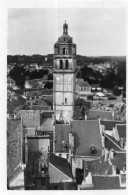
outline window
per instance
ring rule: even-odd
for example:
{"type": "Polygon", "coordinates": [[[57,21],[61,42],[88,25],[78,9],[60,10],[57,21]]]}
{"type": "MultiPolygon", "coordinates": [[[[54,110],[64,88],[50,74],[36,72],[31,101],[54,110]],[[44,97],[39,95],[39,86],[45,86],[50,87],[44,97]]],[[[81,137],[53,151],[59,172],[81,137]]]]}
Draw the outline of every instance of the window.
{"type": "Polygon", "coordinates": [[[67,98],[65,98],[65,104],[67,104],[67,98]]]}
{"type": "Polygon", "coordinates": [[[63,55],[67,54],[66,53],[65,51],[66,51],[64,47],[63,50],[63,55]]]}
{"type": "Polygon", "coordinates": [[[63,62],[64,61],[60,60],[60,69],[63,69],[63,62]]]}
{"type": "Polygon", "coordinates": [[[68,69],[68,60],[66,60],[66,69],[68,69]]]}

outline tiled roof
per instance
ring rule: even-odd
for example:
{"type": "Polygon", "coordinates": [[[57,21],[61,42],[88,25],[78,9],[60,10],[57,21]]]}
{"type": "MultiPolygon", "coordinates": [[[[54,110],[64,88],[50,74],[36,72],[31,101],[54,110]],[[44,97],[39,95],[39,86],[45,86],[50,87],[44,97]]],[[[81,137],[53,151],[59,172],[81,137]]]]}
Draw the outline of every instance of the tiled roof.
{"type": "Polygon", "coordinates": [[[67,160],[63,158],[57,156],[53,154],[50,154],[50,159],[49,159],[51,164],[61,171],[63,173],[69,177],[72,178],[72,174],[71,171],[70,166],[67,160]]]}
{"type": "Polygon", "coordinates": [[[55,127],[55,151],[58,152],[68,152],[69,146],[69,139],[70,125],[62,124],[56,124],[55,127]],[[62,141],[66,141],[65,142],[67,146],[67,149],[63,148],[62,143],[62,141]]]}
{"type": "Polygon", "coordinates": [[[42,96],[43,95],[53,95],[53,90],[52,89],[48,89],[36,88],[30,89],[32,88],[28,89],[24,88],[25,89],[11,90],[10,88],[10,91],[13,91],[17,94],[23,95],[25,91],[27,95],[28,93],[32,92],[39,92],[40,90],[42,96]]]}
{"type": "MultiPolygon", "coordinates": [[[[57,190],[77,190],[77,188],[75,182],[65,182],[61,183],[57,183],[57,190]]],[[[55,183],[51,184],[50,185],[50,190],[55,190],[56,183],[54,184],[55,183]]]]}
{"type": "Polygon", "coordinates": [[[22,156],[21,149],[22,145],[21,141],[22,137],[21,128],[21,122],[22,121],[13,119],[11,120],[7,120],[7,174],[8,178],[13,177],[16,172],[14,171],[17,166],[22,162],[22,156]]]}
{"type": "Polygon", "coordinates": [[[38,96],[42,96],[42,95],[41,91],[31,91],[27,92],[26,96],[29,97],[38,96]]]}
{"type": "Polygon", "coordinates": [[[43,99],[39,99],[37,103],[38,106],[49,107],[49,104],[43,99]]]}
{"type": "Polygon", "coordinates": [[[100,131],[99,126],[99,121],[97,120],[74,120],[76,121],[71,121],[71,128],[73,129],[74,139],[74,147],[75,155],[88,156],[101,156],[102,152],[102,147],[100,131]],[[90,146],[93,144],[94,145],[97,151],[96,154],[91,154],[90,150],[90,146]]]}
{"type": "Polygon", "coordinates": [[[109,189],[107,190],[112,189],[123,189],[120,187],[119,176],[110,176],[112,177],[106,176],[92,176],[93,184],[94,182],[94,188],[92,189],[97,190],[105,190],[109,189]]]}
{"type": "Polygon", "coordinates": [[[103,120],[112,120],[113,119],[112,114],[112,112],[110,111],[96,110],[90,109],[88,112],[88,117],[89,121],[90,119],[94,120],[92,119],[97,119],[99,115],[99,117],[102,121],[103,120]]]}
{"type": "Polygon", "coordinates": [[[53,123],[52,118],[42,118],[41,123],[40,130],[43,131],[47,131],[45,132],[52,131],[53,131],[53,126],[52,121],[53,123]]]}
{"type": "Polygon", "coordinates": [[[97,175],[95,174],[101,175],[105,175],[107,173],[109,175],[113,174],[112,173],[112,167],[107,160],[105,163],[104,158],[104,154],[102,157],[96,160],[89,161],[85,161],[85,162],[87,165],[88,171],[92,173],[92,175],[97,175]]]}
{"type": "Polygon", "coordinates": [[[122,125],[123,124],[120,124],[116,125],[118,132],[120,138],[126,138],[126,124],[122,125]]]}
{"type": "Polygon", "coordinates": [[[107,136],[105,133],[105,148],[108,148],[108,150],[114,149],[116,151],[124,151],[121,147],[119,141],[118,141],[114,138],[111,136],[107,134],[107,136]]]}
{"type": "Polygon", "coordinates": [[[105,126],[105,130],[113,130],[113,128],[114,128],[116,124],[125,124],[127,123],[123,121],[119,121],[105,120],[100,120],[101,125],[104,125],[105,126]]]}
{"type": "Polygon", "coordinates": [[[117,151],[114,155],[114,159],[111,159],[112,164],[116,166],[116,168],[120,169],[118,170],[123,170],[123,168],[124,162],[126,166],[126,153],[125,152],[123,153],[117,153],[117,151]]]}
{"type": "Polygon", "coordinates": [[[47,95],[45,96],[48,101],[53,104],[53,95],[47,95]]]}
{"type": "Polygon", "coordinates": [[[80,80],[82,79],[77,79],[76,84],[77,85],[79,85],[81,87],[90,87],[91,85],[86,81],[80,80]]]}
{"type": "Polygon", "coordinates": [[[31,85],[39,84],[38,83],[36,79],[32,79],[34,80],[27,80],[27,82],[31,85]]]}
{"type": "Polygon", "coordinates": [[[98,87],[99,89],[100,85],[98,84],[92,84],[91,87],[93,87],[97,88],[98,87]]]}
{"type": "Polygon", "coordinates": [[[7,103],[7,107],[8,113],[12,114],[14,110],[20,106],[22,109],[25,105],[26,101],[27,100],[20,96],[15,96],[10,99],[12,100],[8,100],[7,103]]]}

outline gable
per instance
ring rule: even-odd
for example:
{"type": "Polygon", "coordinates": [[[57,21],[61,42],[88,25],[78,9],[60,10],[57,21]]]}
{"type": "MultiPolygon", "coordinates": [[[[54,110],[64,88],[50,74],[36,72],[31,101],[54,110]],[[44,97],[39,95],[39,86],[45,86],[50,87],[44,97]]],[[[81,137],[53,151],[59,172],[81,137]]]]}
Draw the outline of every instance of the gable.
{"type": "Polygon", "coordinates": [[[54,183],[67,182],[71,182],[72,180],[73,179],[69,177],[62,172],[53,165],[50,163],[49,164],[49,171],[50,179],[50,183],[54,183]]]}

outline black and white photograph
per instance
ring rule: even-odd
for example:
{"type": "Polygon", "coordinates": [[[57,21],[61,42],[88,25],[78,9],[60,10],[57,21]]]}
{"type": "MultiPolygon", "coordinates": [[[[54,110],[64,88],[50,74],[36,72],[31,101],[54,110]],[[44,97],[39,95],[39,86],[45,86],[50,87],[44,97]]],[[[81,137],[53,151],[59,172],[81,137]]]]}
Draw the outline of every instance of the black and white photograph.
{"type": "Polygon", "coordinates": [[[126,41],[127,29],[127,11],[125,5],[126,1],[118,5],[118,1],[112,1],[112,6],[103,1],[96,4],[92,1],[86,1],[85,6],[79,5],[77,0],[77,6],[73,6],[72,0],[69,7],[67,1],[56,1],[48,6],[40,6],[42,1],[35,1],[36,6],[28,6],[30,3],[25,6],[9,6],[6,11],[6,17],[7,25],[6,35],[7,40],[5,40],[7,47],[5,70],[6,83],[2,83],[2,87],[6,93],[6,98],[4,97],[7,109],[4,117],[6,124],[1,130],[5,132],[6,151],[6,163],[5,167],[6,175],[6,190],[96,190],[122,190],[119,192],[126,193],[126,102],[126,78],[127,46],[126,41]]]}

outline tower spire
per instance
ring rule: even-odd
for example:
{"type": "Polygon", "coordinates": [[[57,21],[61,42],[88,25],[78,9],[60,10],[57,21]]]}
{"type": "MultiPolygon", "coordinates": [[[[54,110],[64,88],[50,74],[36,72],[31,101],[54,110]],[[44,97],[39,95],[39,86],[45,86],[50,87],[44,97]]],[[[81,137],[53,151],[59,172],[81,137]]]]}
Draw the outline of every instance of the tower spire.
{"type": "Polygon", "coordinates": [[[63,34],[68,34],[68,24],[66,23],[66,19],[65,22],[63,26],[63,34]]]}

